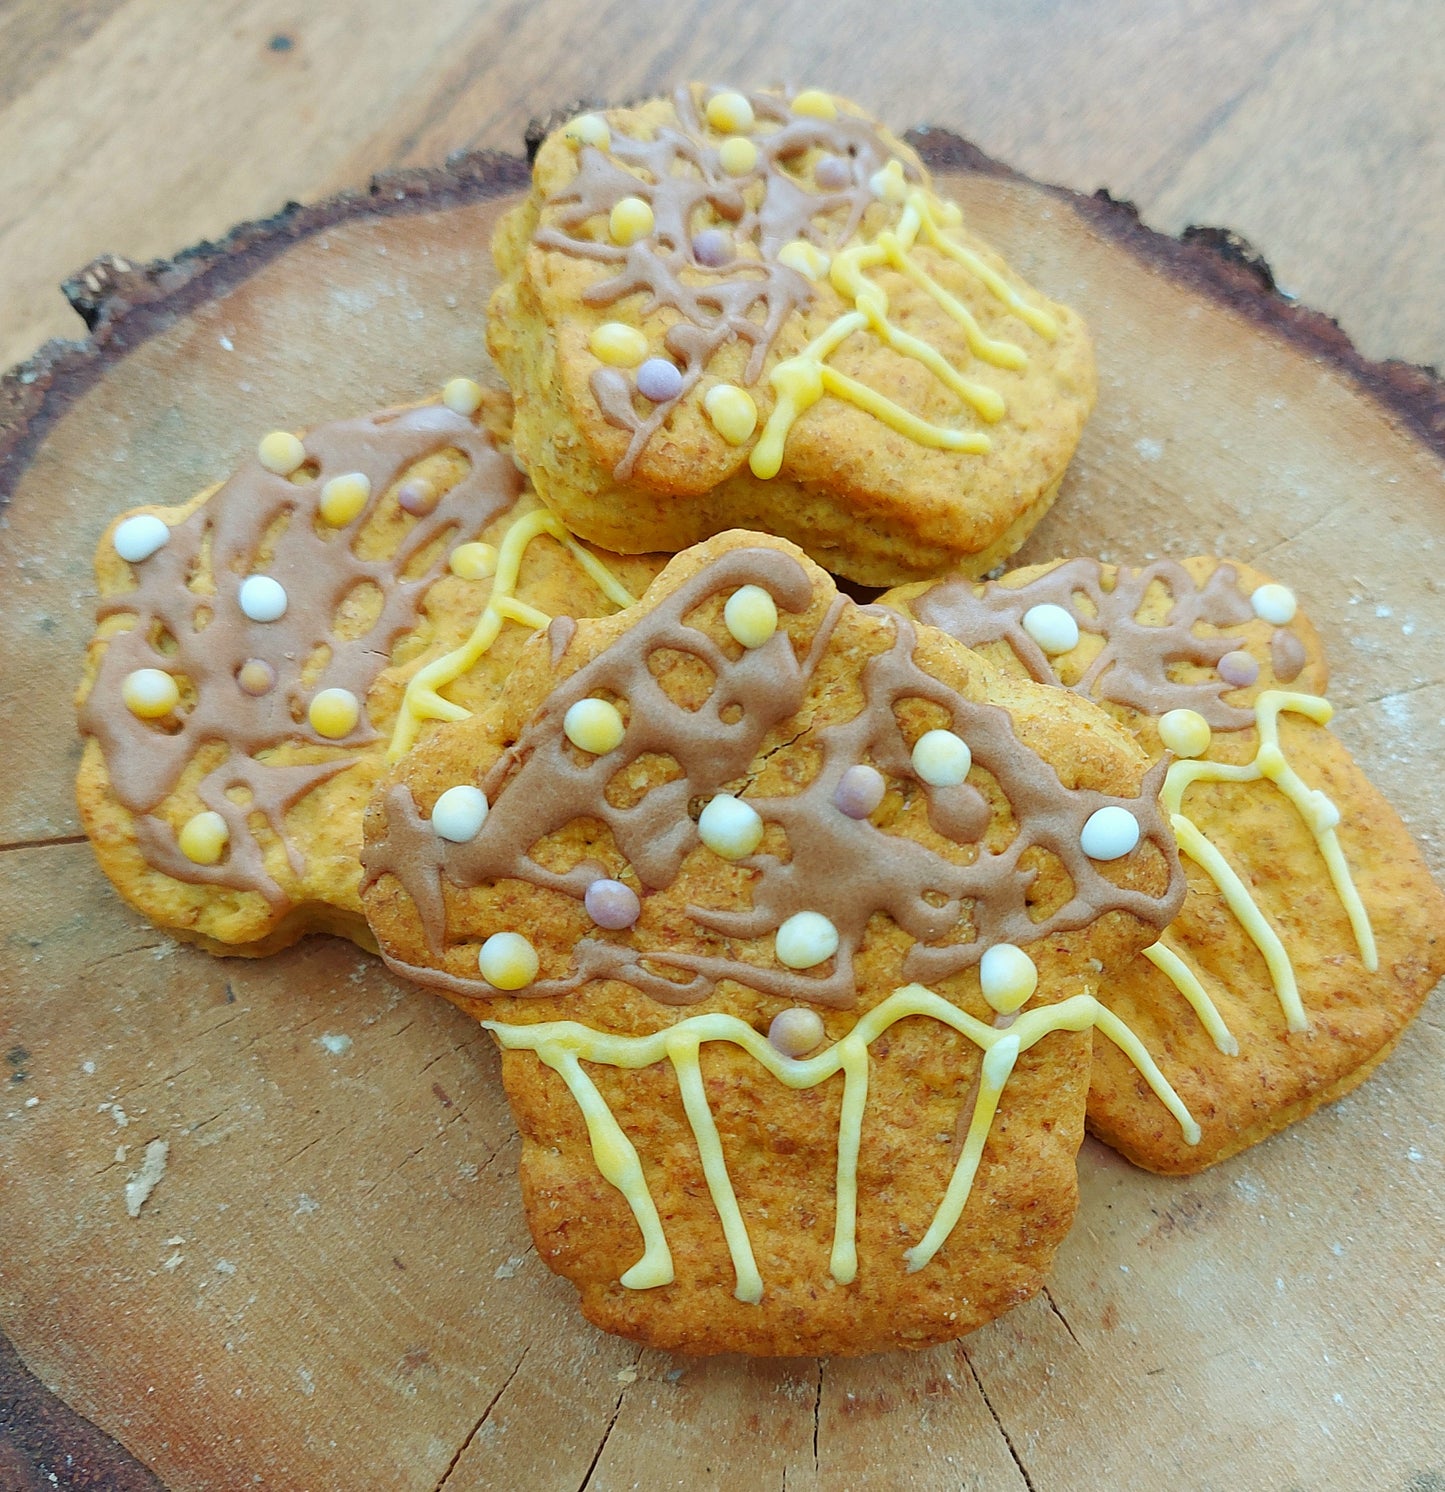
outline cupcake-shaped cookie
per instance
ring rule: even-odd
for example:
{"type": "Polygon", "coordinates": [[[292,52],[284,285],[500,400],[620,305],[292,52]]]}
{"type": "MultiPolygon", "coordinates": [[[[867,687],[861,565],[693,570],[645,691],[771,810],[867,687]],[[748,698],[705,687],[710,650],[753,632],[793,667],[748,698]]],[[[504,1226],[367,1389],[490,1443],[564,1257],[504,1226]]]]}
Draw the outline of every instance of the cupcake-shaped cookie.
{"type": "Polygon", "coordinates": [[[1095,397],[1091,343],[1078,316],[1030,287],[964,225],[958,206],[937,197],[915,153],[850,103],[820,92],[742,94],[692,83],[668,98],[575,118],[542,141],[529,197],[500,224],[492,248],[503,280],[490,305],[489,346],[517,397],[516,448],[544,500],[577,532],[620,552],[681,548],[734,525],[786,535],[832,572],[876,586],[935,574],[952,565],[979,575],[1013,552],[1052,502],[1095,397]]]}
{"type": "Polygon", "coordinates": [[[903,588],[882,598],[916,619],[940,627],[1014,674],[1059,684],[1102,705],[1166,771],[1161,795],[1187,869],[1189,891],[1177,921],[1133,963],[1101,983],[1099,997],[1141,1036],[1202,1127],[1201,1144],[1184,1145],[1175,1127],[1159,1123],[1152,1097],[1105,1043],[1097,1049],[1088,1114],[1090,1129],[1140,1165],[1164,1172],[1193,1172],[1253,1144],[1355,1087],[1385,1058],[1445,968],[1445,902],[1405,827],[1329,730],[1325,661],[1317,633],[1287,587],[1240,563],[1198,558],[1131,569],[1077,559],[1012,572],[985,586],[961,579],[903,588]]]}
{"type": "Polygon", "coordinates": [[[358,900],[361,813],[389,755],[405,749],[429,721],[462,718],[493,696],[528,635],[556,614],[603,613],[628,603],[660,568],[660,559],[601,556],[581,546],[529,491],[496,437],[507,435],[508,401],[458,378],[439,403],[327,423],[303,435],[273,431],[231,479],[178,507],[145,506],[116,520],[97,549],[98,621],[79,694],[80,725],[86,741],[77,788],[82,819],[104,870],[127,900],[159,925],[220,953],[266,954],[310,931],[337,932],[371,945],[358,900]]]}
{"type": "Polygon", "coordinates": [[[579,1286],[584,1312],[600,1325],[656,1345],[697,1352],[838,1353],[923,1345],[957,1336],[1035,1292],[1073,1215],[1091,1030],[1100,1019],[1153,1086],[1161,1113],[1191,1136],[1193,1125],[1136,1040],[1092,998],[1095,983],[1157,937],[1175,910],[1183,884],[1144,754],[1087,702],[999,674],[940,632],[850,601],[789,543],[729,532],[675,558],[635,608],[600,621],[558,622],[528,644],[496,707],[436,733],[400,763],[367,812],[365,908],[388,962],[482,1018],[503,1048],[503,1075],[524,1141],[521,1181],[540,1255],[579,1286]],[[1135,826],[1132,847],[1101,857],[1091,847],[1092,826],[1119,818],[1135,826]],[[472,835],[454,833],[458,804],[472,805],[472,835]]]}

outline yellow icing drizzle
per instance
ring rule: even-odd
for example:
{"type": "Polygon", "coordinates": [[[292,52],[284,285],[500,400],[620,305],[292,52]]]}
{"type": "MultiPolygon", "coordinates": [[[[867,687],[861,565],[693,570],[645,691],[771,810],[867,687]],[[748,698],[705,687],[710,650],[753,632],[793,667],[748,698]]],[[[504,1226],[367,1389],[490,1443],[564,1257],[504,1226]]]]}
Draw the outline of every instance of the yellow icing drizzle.
{"type": "Polygon", "coordinates": [[[515,594],[521,564],[528,545],[542,534],[559,541],[607,599],[620,608],[635,604],[635,599],[605,565],[579,543],[566,527],[549,511],[541,507],[515,520],[500,543],[489,598],[465,643],[419,669],[406,684],[388,751],[388,760],[396,761],[413,745],[424,720],[456,721],[467,718],[472,712],[442,696],[440,691],[476,665],[492,646],[506,620],[540,631],[553,619],[548,614],[518,599],[515,594]]]}
{"type": "Polygon", "coordinates": [[[971,353],[980,360],[1014,371],[1027,365],[1025,351],[1013,343],[985,335],[972,313],[916,263],[909,253],[920,238],[966,268],[997,299],[1047,341],[1057,339],[1060,325],[1049,312],[1029,304],[1006,278],[973,251],[951,239],[943,230],[961,223],[960,210],[919,187],[909,187],[898,224],[871,240],[853,244],[834,255],[828,274],[835,291],[854,306],[797,355],[779,362],[768,376],[777,402],[750,457],[750,468],[760,480],[775,476],[781,467],[784,442],[795,421],[826,392],[853,404],[920,445],[984,455],[993,445],[984,432],[958,430],[926,421],[864,384],[829,366],[826,360],[853,332],[866,329],[896,352],[919,362],[990,424],[1003,419],[1007,407],[998,391],[964,376],[929,343],[899,328],[889,319],[887,294],[865,272],[887,264],[932,298],[963,330],[971,353]]]}
{"type": "MultiPolygon", "coordinates": [[[[1279,743],[1278,715],[1286,711],[1303,715],[1321,725],[1328,724],[1334,708],[1322,697],[1269,689],[1258,697],[1255,707],[1259,742],[1253,762],[1235,765],[1199,759],[1174,761],[1167,773],[1160,800],[1169,815],[1180,849],[1204,869],[1219,888],[1232,912],[1264,957],[1290,1032],[1308,1030],[1308,1020],[1299,997],[1293,967],[1283,943],[1244,884],[1221,853],[1183,812],[1182,801],[1187,788],[1197,781],[1248,782],[1268,779],[1288,798],[1314,836],[1337,895],[1353,929],[1363,964],[1372,973],[1379,967],[1372,926],[1334,832],[1340,815],[1326,795],[1307,786],[1289,763],[1279,743]]],[[[1189,999],[1189,991],[1175,978],[1176,984],[1189,999]]],[[[1173,971],[1154,960],[1173,979],[1173,971]]]]}
{"type": "Polygon", "coordinates": [[[944,1244],[965,1207],[1002,1092],[1020,1054],[1053,1031],[1098,1029],[1124,1051],[1182,1128],[1187,1144],[1198,1144],[1200,1128],[1131,1029],[1089,994],[1078,994],[1055,1005],[1026,1010],[1005,1029],[986,1024],[916,983],[899,989],[864,1015],[845,1038],[803,1061],[787,1058],[747,1023],[722,1012],[692,1016],[654,1035],[636,1037],[608,1034],[571,1021],[523,1025],[483,1022],[505,1049],[533,1051],[566,1082],[584,1116],[599,1172],[625,1197],[643,1234],[644,1256],[621,1276],[622,1285],[638,1289],[671,1282],[674,1276],[670,1252],[637,1153],[580,1063],[584,1061],[625,1069],[639,1069],[665,1059],[672,1064],[735,1271],[737,1298],[753,1304],[762,1298],[763,1286],[702,1081],[698,1050],[705,1041],[727,1041],[743,1049],[788,1089],[812,1088],[842,1071],[844,1088],[839,1125],[835,1224],[829,1274],[842,1285],[856,1278],[857,1168],[868,1082],[869,1045],[898,1020],[927,1015],[964,1035],[984,1052],[977,1097],[965,1142],[944,1196],[922,1240],[903,1255],[909,1272],[923,1268],[944,1244]]]}
{"type": "Polygon", "coordinates": [[[1220,1052],[1231,1057],[1239,1054],[1239,1046],[1195,972],[1175,949],[1162,938],[1158,942],[1143,950],[1143,956],[1168,977],[1194,1010],[1200,1021],[1220,1052]]]}

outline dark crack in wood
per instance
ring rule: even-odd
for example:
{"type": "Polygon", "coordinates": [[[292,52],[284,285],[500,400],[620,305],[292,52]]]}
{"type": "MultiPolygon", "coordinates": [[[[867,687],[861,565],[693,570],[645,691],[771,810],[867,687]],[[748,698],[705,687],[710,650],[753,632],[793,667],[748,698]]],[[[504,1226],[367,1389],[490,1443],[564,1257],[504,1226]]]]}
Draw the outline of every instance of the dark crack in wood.
{"type": "Polygon", "coordinates": [[[516,1376],[531,1349],[530,1343],[522,1352],[505,1380],[489,1402],[481,1415],[454,1454],[442,1476],[434,1485],[433,1492],[440,1492],[451,1477],[461,1459],[516,1376]]]}
{"type": "MultiPolygon", "coordinates": [[[[617,1420],[628,1389],[636,1380],[635,1375],[623,1383],[610,1414],[602,1437],[583,1478],[577,1492],[587,1492],[617,1420]]],[[[634,1375],[643,1355],[640,1348],[633,1358],[629,1371],[634,1375]]]]}
{"type": "Polygon", "coordinates": [[[1064,1327],[1070,1337],[1081,1350],[1086,1350],[1053,1296],[1049,1288],[1046,1284],[1042,1289],[1042,1293],[1050,1309],[1064,1327]]]}
{"type": "Polygon", "coordinates": [[[995,1409],[985,1389],[981,1378],[965,1348],[961,1354],[986,1407],[1004,1441],[1010,1455],[1029,1492],[1037,1492],[1034,1482],[1027,1469],[999,1415],[995,1409]]]}

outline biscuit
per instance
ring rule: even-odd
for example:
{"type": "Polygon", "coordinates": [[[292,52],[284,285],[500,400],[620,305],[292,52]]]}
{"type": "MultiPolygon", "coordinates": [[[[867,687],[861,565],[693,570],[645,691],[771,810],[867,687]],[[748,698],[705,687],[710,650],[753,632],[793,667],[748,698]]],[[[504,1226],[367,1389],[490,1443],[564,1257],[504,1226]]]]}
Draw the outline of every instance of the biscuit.
{"type": "Polygon", "coordinates": [[[515,447],[543,498],[576,532],[617,551],[677,550],[732,526],[785,535],[831,572],[875,586],[961,569],[981,575],[1014,551],[1053,501],[1095,397],[1090,339],[1078,315],[1027,287],[989,247],[962,226],[959,208],[936,197],[916,153],[846,101],[817,92],[735,94],[690,84],[668,98],[572,120],[541,143],[528,199],[499,223],[492,248],[502,280],[490,304],[488,346],[517,397],[515,447]]]}
{"type": "Polygon", "coordinates": [[[1140,1166],[1166,1173],[1191,1173],[1242,1150],[1356,1087],[1388,1053],[1445,969],[1445,902],[1403,824],[1328,730],[1327,669],[1318,636],[1289,589],[1240,563],[1198,558],[1126,570],[1082,558],[1013,572],[984,587],[962,580],[902,588],[881,599],[920,621],[941,627],[1003,668],[1080,692],[1106,708],[1157,762],[1173,752],[1161,794],[1185,857],[1189,891],[1180,915],[1156,945],[1102,985],[1099,997],[1138,1033],[1202,1127],[1202,1143],[1184,1147],[1152,1111],[1151,1098],[1105,1044],[1098,1043],[1088,1111],[1090,1130],[1140,1166]]]}
{"type": "Polygon", "coordinates": [[[228,481],[180,506],[139,508],[113,523],[97,548],[98,620],[77,699],[85,742],[77,789],[81,818],[104,870],[126,900],[162,927],[218,953],[264,955],[311,931],[336,932],[373,947],[358,901],[361,813],[392,748],[402,750],[428,719],[462,717],[493,696],[529,630],[561,610],[605,612],[629,601],[661,567],[661,560],[600,558],[583,550],[537,502],[494,437],[506,435],[509,404],[465,379],[447,388],[447,402],[324,424],[301,438],[276,431],[228,481]]]}
{"type": "Polygon", "coordinates": [[[496,707],[436,733],[400,762],[367,811],[363,903],[388,963],[482,1019],[503,1049],[503,1076],[523,1140],[521,1184],[538,1253],[579,1288],[585,1315],[605,1329],[685,1352],[858,1353],[952,1339],[1035,1292],[1073,1215],[1092,1023],[1101,1018],[1154,1084],[1170,1120],[1192,1135],[1191,1122],[1138,1045],[1088,994],[1101,971],[1122,965],[1173,917],[1183,882],[1143,754],[1094,707],[997,673],[942,634],[847,597],[785,540],[733,531],[676,557],[635,608],[600,621],[558,622],[528,643],[496,707]],[[1090,859],[1080,840],[1100,811],[1135,824],[1136,849],[1106,864],[1090,859]],[[436,832],[439,803],[456,791],[480,792],[488,810],[469,843],[436,832]]]}

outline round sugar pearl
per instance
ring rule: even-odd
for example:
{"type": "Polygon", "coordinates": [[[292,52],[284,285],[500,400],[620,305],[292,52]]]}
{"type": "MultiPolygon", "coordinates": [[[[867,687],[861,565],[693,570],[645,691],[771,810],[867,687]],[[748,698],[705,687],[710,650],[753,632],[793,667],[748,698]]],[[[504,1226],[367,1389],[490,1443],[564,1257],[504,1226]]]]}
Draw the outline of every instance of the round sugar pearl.
{"type": "Polygon", "coordinates": [[[397,491],[397,500],[400,508],[413,516],[424,517],[433,512],[439,503],[441,495],[434,483],[425,478],[417,477],[406,480],[397,491]]]}
{"type": "Polygon", "coordinates": [[[596,114],[583,114],[570,121],[563,129],[563,139],[574,149],[580,149],[585,145],[604,151],[610,149],[610,131],[606,121],[596,114]]]}
{"type": "Polygon", "coordinates": [[[739,92],[728,90],[716,93],[706,102],[705,113],[709,125],[718,132],[738,134],[751,130],[755,124],[755,115],[750,101],[739,92]]]}
{"type": "Polygon", "coordinates": [[[799,239],[790,241],[779,250],[777,256],[779,262],[795,270],[814,282],[823,280],[828,273],[831,262],[829,256],[807,241],[799,239]]]}
{"type": "Polygon", "coordinates": [[[122,521],[116,528],[112,537],[113,548],[120,558],[130,563],[139,563],[150,557],[168,542],[170,530],[164,521],[152,514],[137,514],[122,521]]]}
{"type": "Polygon", "coordinates": [[[229,829],[223,816],[216,811],[206,810],[196,814],[187,821],[178,834],[177,843],[183,855],[193,863],[206,866],[218,864],[229,840],[229,829]]]}
{"type": "Polygon", "coordinates": [[[481,946],[478,956],[478,968],[484,979],[495,988],[506,991],[521,989],[533,982],[539,969],[539,958],[533,946],[523,935],[513,932],[501,932],[491,936],[481,946]]]}
{"type": "Polygon", "coordinates": [[[266,695],[274,688],[277,681],[277,674],[275,668],[265,660],[257,658],[249,658],[241,665],[236,674],[237,683],[242,692],[253,697],[260,697],[266,695]]]}
{"type": "Polygon", "coordinates": [[[257,452],[259,461],[266,470],[281,476],[289,476],[304,464],[306,457],[303,442],[292,433],[281,431],[273,431],[265,436],[258,445],[257,452]]]}
{"type": "Polygon", "coordinates": [[[782,1055],[796,1059],[801,1058],[814,1049],[823,1041],[825,1034],[824,1022],[816,1011],[803,1007],[794,1007],[779,1013],[770,1024],[767,1041],[782,1055]]]}
{"type": "Polygon", "coordinates": [[[442,402],[452,412],[468,418],[479,409],[483,399],[483,390],[481,385],[474,380],[464,377],[457,377],[448,381],[444,386],[442,392],[442,402]]]}
{"type": "Polygon", "coordinates": [[[326,739],[340,739],[348,735],[355,729],[360,717],[360,702],[355,694],[343,688],[328,688],[317,693],[313,698],[308,709],[308,720],[314,730],[326,739]]]}
{"type": "Polygon", "coordinates": [[[1159,733],[1163,745],[1180,758],[1195,758],[1203,756],[1209,748],[1212,736],[1211,728],[1203,716],[1196,711],[1181,708],[1168,711],[1159,720],[1159,733]]]}
{"type": "Polygon", "coordinates": [[[584,896],[584,909],[596,925],[607,930],[624,930],[634,925],[640,915],[641,905],[637,892],[623,882],[608,878],[600,878],[589,885],[584,896]]]}
{"type": "Polygon", "coordinates": [[[967,744],[951,730],[936,729],[926,732],[914,746],[911,759],[915,773],[924,783],[939,787],[949,787],[961,784],[966,778],[971,766],[971,751],[967,744]]]}
{"type": "Polygon", "coordinates": [[[823,155],[817,161],[814,168],[814,178],[819,187],[829,191],[839,190],[848,187],[853,182],[853,167],[846,158],[835,155],[823,155]]]}
{"type": "Polygon", "coordinates": [[[609,232],[614,242],[624,246],[630,245],[648,236],[653,230],[655,223],[654,213],[649,203],[638,196],[628,196],[618,200],[609,213],[609,232]]]}
{"type": "Polygon", "coordinates": [[[1080,834],[1080,845],[1086,855],[1097,861],[1113,861],[1130,853],[1138,844],[1140,837],[1140,826],[1134,815],[1120,806],[1111,805],[1096,810],[1086,822],[1080,834]]]}
{"type": "Polygon", "coordinates": [[[841,777],[834,792],[833,804],[845,815],[856,820],[866,819],[881,803],[886,793],[886,778],[872,765],[859,763],[847,768],[841,777]]]}
{"type": "Polygon", "coordinates": [[[878,171],[869,178],[869,188],[876,198],[895,205],[900,204],[906,199],[908,188],[901,163],[896,159],[891,159],[878,171]]]}
{"type": "Polygon", "coordinates": [[[732,384],[718,384],[709,390],[703,401],[705,411],[718,432],[728,444],[736,446],[745,443],[752,435],[757,425],[757,410],[753,397],[745,390],[732,384]]]}
{"type": "Polygon", "coordinates": [[[252,621],[267,623],[279,620],[287,610],[288,600],[286,592],[278,581],[267,575],[250,575],[240,584],[238,595],[238,603],[243,614],[252,621]]]}
{"type": "Polygon", "coordinates": [[[1055,604],[1045,603],[1030,608],[1022,618],[1023,628],[1046,654],[1054,656],[1068,652],[1078,644],[1080,637],[1079,627],[1074,617],[1064,608],[1055,604]]]}
{"type": "Polygon", "coordinates": [[[180,694],[177,682],[169,672],[155,668],[140,668],[127,675],[121,686],[122,700],[131,713],[141,719],[160,719],[171,713],[179,702],[180,694]]]}
{"type": "Polygon", "coordinates": [[[727,174],[735,177],[747,175],[757,166],[759,155],[757,148],[753,141],[743,136],[735,136],[723,142],[719,149],[719,163],[727,174]]]}
{"type": "Polygon", "coordinates": [[[460,784],[445,790],[438,798],[433,806],[430,820],[434,831],[439,837],[453,843],[465,843],[474,839],[483,826],[489,810],[488,800],[481,790],[472,785],[460,784]]]}
{"type": "Polygon", "coordinates": [[[498,552],[495,546],[482,542],[469,542],[456,547],[449,557],[449,568],[454,575],[467,580],[479,580],[489,578],[497,571],[498,552]]]}
{"type": "Polygon", "coordinates": [[[1260,669],[1258,661],[1248,652],[1243,650],[1234,650],[1223,655],[1217,665],[1217,670],[1222,680],[1234,687],[1248,687],[1258,680],[1260,669]]]}
{"type": "Polygon", "coordinates": [[[604,755],[615,749],[621,742],[625,733],[625,726],[619,711],[610,702],[594,698],[584,698],[573,703],[564,715],[563,728],[569,741],[581,750],[597,755],[604,755]]]}
{"type": "Polygon", "coordinates": [[[676,399],[682,391],[684,377],[676,365],[668,359],[659,357],[650,357],[637,368],[636,383],[638,392],[655,403],[664,403],[676,399]]]}
{"type": "Polygon", "coordinates": [[[807,89],[796,95],[792,100],[790,106],[792,112],[798,115],[827,121],[831,121],[837,118],[837,108],[831,96],[822,90],[814,89],[807,89]]]}
{"type": "Polygon", "coordinates": [[[697,263],[710,268],[718,268],[731,262],[734,256],[734,242],[731,235],[724,230],[709,228],[700,231],[692,238],[692,254],[697,263]]]}
{"type": "Polygon", "coordinates": [[[802,911],[787,919],[779,928],[775,936],[775,949],[778,960],[789,968],[800,970],[813,967],[825,961],[836,953],[839,943],[839,935],[835,926],[823,915],[814,911],[802,911]]]}
{"type": "Polygon", "coordinates": [[[1037,989],[1038,975],[1034,962],[1024,950],[1012,944],[998,944],[985,951],[980,962],[980,976],[982,991],[990,1006],[1001,1014],[1010,1014],[1021,1008],[1037,989]]]}
{"type": "Polygon", "coordinates": [[[602,363],[617,367],[635,367],[646,357],[649,343],[646,337],[638,328],[616,321],[602,323],[594,329],[589,338],[589,348],[602,363]]]}
{"type": "Polygon", "coordinates": [[[773,596],[763,587],[749,584],[741,587],[730,595],[724,607],[724,623],[730,635],[744,648],[753,649],[763,645],[776,633],[778,620],[777,608],[773,596]]]}
{"type": "Polygon", "coordinates": [[[718,794],[705,806],[698,820],[698,832],[703,844],[722,858],[731,861],[741,859],[752,853],[762,840],[764,829],[763,821],[751,805],[729,794],[718,794]]]}
{"type": "Polygon", "coordinates": [[[322,488],[318,503],[318,511],[324,522],[333,527],[342,527],[352,522],[364,509],[371,496],[372,485],[368,476],[360,472],[353,472],[334,477],[327,481],[322,488]]]}
{"type": "Polygon", "coordinates": [[[1281,584],[1271,582],[1258,587],[1251,595],[1251,603],[1256,614],[1260,618],[1275,625],[1285,625],[1294,619],[1297,608],[1296,598],[1292,590],[1281,584]]]}

